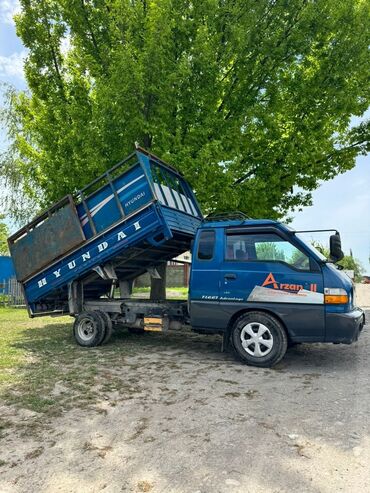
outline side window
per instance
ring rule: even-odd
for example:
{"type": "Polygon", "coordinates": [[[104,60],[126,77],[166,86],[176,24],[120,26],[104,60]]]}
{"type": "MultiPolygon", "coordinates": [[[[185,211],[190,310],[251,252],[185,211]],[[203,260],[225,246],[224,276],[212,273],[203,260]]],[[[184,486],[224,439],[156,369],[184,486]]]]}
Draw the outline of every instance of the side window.
{"type": "Polygon", "coordinates": [[[244,261],[281,261],[286,263],[299,270],[310,270],[310,264],[309,257],[291,243],[272,233],[260,234],[239,234],[227,233],[225,260],[244,261]]]}
{"type": "Polygon", "coordinates": [[[198,247],[197,258],[200,260],[211,260],[214,254],[215,236],[215,231],[201,231],[200,234],[198,247]]]}

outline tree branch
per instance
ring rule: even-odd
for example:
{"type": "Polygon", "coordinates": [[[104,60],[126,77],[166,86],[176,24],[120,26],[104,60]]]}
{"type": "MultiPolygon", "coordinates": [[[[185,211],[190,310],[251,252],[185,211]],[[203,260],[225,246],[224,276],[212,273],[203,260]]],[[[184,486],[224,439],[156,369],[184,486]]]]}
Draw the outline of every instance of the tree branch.
{"type": "Polygon", "coordinates": [[[94,32],[92,28],[86,8],[85,2],[84,0],[80,0],[81,7],[83,12],[83,15],[85,19],[90,37],[91,37],[92,43],[95,49],[99,63],[100,63],[104,70],[105,75],[108,75],[108,72],[107,67],[101,55],[100,51],[94,32]]]}
{"type": "Polygon", "coordinates": [[[68,102],[66,97],[64,83],[59,67],[54,44],[51,33],[50,29],[50,25],[45,10],[45,6],[43,1],[42,3],[43,19],[43,23],[46,30],[49,42],[48,44],[50,51],[54,68],[56,75],[57,84],[60,90],[62,98],[66,102],[68,102]]]}

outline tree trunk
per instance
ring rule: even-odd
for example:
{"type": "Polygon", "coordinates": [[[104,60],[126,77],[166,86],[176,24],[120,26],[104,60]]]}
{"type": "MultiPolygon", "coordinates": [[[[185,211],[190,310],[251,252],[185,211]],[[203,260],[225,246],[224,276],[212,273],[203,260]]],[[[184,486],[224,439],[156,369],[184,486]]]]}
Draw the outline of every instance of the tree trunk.
{"type": "Polygon", "coordinates": [[[120,293],[120,297],[123,298],[130,298],[132,293],[133,287],[133,282],[132,280],[130,281],[120,281],[119,283],[120,293]]]}
{"type": "Polygon", "coordinates": [[[162,300],[166,299],[166,264],[162,264],[156,267],[157,271],[161,277],[160,279],[151,278],[151,283],[150,300],[157,300],[161,299],[162,300]]]}

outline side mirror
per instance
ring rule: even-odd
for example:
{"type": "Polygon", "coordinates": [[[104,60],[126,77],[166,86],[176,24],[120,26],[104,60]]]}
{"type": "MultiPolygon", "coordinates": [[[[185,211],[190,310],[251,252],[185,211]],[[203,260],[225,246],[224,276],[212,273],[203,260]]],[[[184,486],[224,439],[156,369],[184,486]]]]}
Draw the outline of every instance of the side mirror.
{"type": "Polygon", "coordinates": [[[336,234],[330,236],[330,259],[335,263],[341,260],[344,256],[344,254],[341,248],[341,240],[340,236],[338,232],[334,233],[336,234]]]}

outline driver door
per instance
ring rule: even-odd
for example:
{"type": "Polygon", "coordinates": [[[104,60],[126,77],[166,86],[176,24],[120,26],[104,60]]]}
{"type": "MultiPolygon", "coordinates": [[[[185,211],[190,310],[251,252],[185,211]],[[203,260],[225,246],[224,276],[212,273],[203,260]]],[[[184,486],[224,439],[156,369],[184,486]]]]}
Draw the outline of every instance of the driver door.
{"type": "Polygon", "coordinates": [[[324,339],[325,322],[323,299],[323,277],[320,268],[316,262],[291,241],[281,235],[276,231],[265,231],[249,233],[240,229],[236,230],[229,229],[225,231],[224,242],[225,246],[224,259],[220,272],[220,301],[228,312],[231,308],[227,303],[254,305],[258,308],[267,310],[278,315],[288,327],[290,332],[298,337],[315,340],[324,339]]]}

